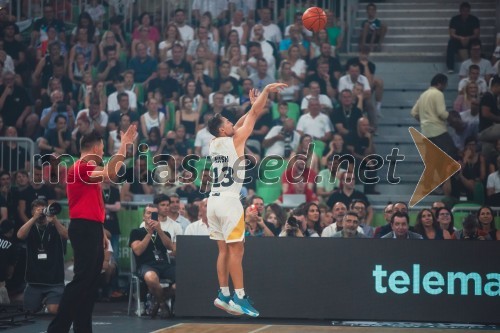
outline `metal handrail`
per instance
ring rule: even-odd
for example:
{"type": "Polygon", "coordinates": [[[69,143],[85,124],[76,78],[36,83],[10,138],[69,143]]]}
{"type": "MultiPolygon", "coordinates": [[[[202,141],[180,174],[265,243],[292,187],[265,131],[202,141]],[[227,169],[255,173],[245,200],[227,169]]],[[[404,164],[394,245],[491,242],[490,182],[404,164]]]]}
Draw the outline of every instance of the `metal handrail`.
{"type": "MultiPolygon", "coordinates": [[[[34,164],[35,146],[34,142],[30,138],[20,137],[0,137],[0,166],[4,166],[4,149],[6,149],[5,144],[11,142],[16,142],[17,146],[23,148],[25,151],[25,160],[29,161],[31,166],[34,164]]],[[[4,171],[12,172],[17,170],[13,170],[12,163],[12,159],[10,161],[8,170],[4,171]]],[[[24,166],[19,166],[19,169],[24,169],[24,166]]]]}

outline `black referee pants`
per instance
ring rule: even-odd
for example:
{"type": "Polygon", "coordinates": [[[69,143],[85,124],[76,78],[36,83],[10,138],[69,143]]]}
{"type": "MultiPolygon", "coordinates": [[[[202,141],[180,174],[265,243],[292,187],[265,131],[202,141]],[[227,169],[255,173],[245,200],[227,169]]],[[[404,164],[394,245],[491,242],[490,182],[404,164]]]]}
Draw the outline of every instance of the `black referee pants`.
{"type": "Polygon", "coordinates": [[[103,240],[103,225],[97,222],[83,219],[71,219],[68,231],[69,236],[74,252],[74,278],[65,288],[59,307],[58,313],[54,319],[49,325],[47,333],[68,333],[73,322],[73,329],[75,333],[87,333],[92,332],[92,313],[97,292],[99,277],[102,267],[104,257],[103,240]]]}

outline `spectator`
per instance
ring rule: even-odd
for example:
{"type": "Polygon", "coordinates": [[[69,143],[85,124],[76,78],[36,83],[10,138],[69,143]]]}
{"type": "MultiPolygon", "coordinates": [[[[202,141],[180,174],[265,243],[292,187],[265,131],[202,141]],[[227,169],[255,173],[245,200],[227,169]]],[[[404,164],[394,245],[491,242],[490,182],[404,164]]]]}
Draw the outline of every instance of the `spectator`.
{"type": "Polygon", "coordinates": [[[32,111],[32,102],[26,89],[15,82],[15,74],[11,72],[5,72],[3,75],[3,83],[0,87],[0,114],[3,118],[5,126],[15,126],[18,130],[22,130],[23,136],[35,139],[37,136],[36,129],[38,125],[39,119],[38,115],[32,111]]]}
{"type": "MultiPolygon", "coordinates": [[[[241,57],[240,61],[246,61],[248,52],[247,47],[240,42],[241,40],[239,33],[237,30],[231,30],[227,32],[227,35],[225,43],[225,44],[221,46],[221,48],[219,52],[219,56],[223,58],[227,57],[231,54],[227,51],[229,51],[229,47],[234,45],[235,46],[239,48],[241,57]]],[[[228,60],[230,59],[225,59],[228,60]]]]}
{"type": "Polygon", "coordinates": [[[286,101],[287,102],[292,102],[296,103],[299,101],[300,85],[300,81],[295,78],[291,69],[291,65],[288,61],[284,60],[281,64],[278,74],[278,81],[287,84],[287,87],[281,90],[280,94],[276,95],[278,102],[286,101]]]}
{"type": "Polygon", "coordinates": [[[301,135],[306,134],[311,136],[315,140],[319,140],[325,142],[329,142],[332,132],[332,125],[329,118],[325,115],[321,113],[321,106],[318,99],[310,98],[308,108],[308,112],[300,117],[297,126],[297,130],[301,135]]]}
{"type": "Polygon", "coordinates": [[[340,94],[340,100],[341,104],[336,108],[334,110],[330,117],[332,123],[336,131],[340,134],[345,138],[349,136],[353,133],[357,131],[358,123],[359,119],[363,117],[362,111],[354,105],[353,106],[352,99],[353,101],[352,91],[348,89],[343,89],[340,94]]]}
{"type": "Polygon", "coordinates": [[[81,37],[83,37],[83,34],[80,29],[85,29],[85,39],[90,43],[94,44],[100,41],[100,31],[95,25],[90,15],[85,12],[81,12],[78,18],[77,24],[74,28],[71,33],[72,36],[71,43],[74,44],[79,42],[81,37]]]}
{"type": "MultiPolygon", "coordinates": [[[[45,200],[49,205],[56,200],[56,194],[53,188],[52,188],[43,182],[43,174],[41,166],[35,165],[32,171],[32,177],[30,177],[30,185],[24,190],[19,192],[19,199],[18,204],[17,211],[21,224],[24,225],[29,220],[29,216],[31,216],[31,206],[34,201],[38,199],[45,200]]],[[[7,214],[5,211],[5,217],[7,214]]]]}
{"type": "Polygon", "coordinates": [[[186,133],[188,138],[194,137],[196,133],[196,129],[198,128],[198,122],[200,118],[200,114],[192,110],[192,106],[193,100],[189,97],[184,97],[180,99],[180,109],[176,111],[176,126],[183,125],[186,129],[186,133]]]}
{"type": "Polygon", "coordinates": [[[306,223],[306,230],[305,234],[308,237],[320,237],[321,232],[321,228],[320,223],[321,215],[318,204],[312,202],[308,202],[304,207],[304,215],[306,223]]]}
{"type": "Polygon", "coordinates": [[[126,50],[122,50],[122,45],[119,40],[117,38],[114,32],[110,30],[109,30],[105,32],[104,32],[102,40],[98,45],[99,57],[100,60],[106,59],[105,49],[108,47],[111,47],[115,49],[118,56],[119,54],[119,56],[126,50]]]}
{"type": "Polygon", "coordinates": [[[140,15],[139,20],[140,26],[135,29],[132,35],[133,40],[134,39],[139,39],[140,37],[141,31],[141,27],[143,27],[147,29],[148,35],[147,33],[148,40],[152,41],[153,43],[158,44],[160,41],[160,34],[157,28],[151,24],[154,22],[153,19],[149,13],[144,12],[140,15]]]}
{"type": "Polygon", "coordinates": [[[305,39],[310,40],[313,35],[313,32],[304,27],[302,17],[303,19],[303,13],[299,11],[297,11],[294,16],[294,21],[284,29],[284,36],[286,37],[290,36],[290,29],[294,28],[301,34],[301,38],[305,39]]]}
{"type": "Polygon", "coordinates": [[[190,64],[185,58],[185,47],[182,45],[177,43],[173,45],[171,53],[172,53],[172,58],[165,62],[170,70],[169,76],[177,81],[180,86],[184,86],[187,82],[188,77],[192,74],[192,69],[190,64]]]}
{"type": "Polygon", "coordinates": [[[468,2],[462,2],[460,5],[460,15],[457,15],[451,18],[449,25],[449,33],[450,37],[447,48],[447,63],[448,73],[450,74],[454,72],[455,53],[461,49],[469,49],[469,44],[471,39],[476,39],[480,37],[480,23],[478,18],[470,14],[471,7],[468,2]]]}
{"type": "Polygon", "coordinates": [[[63,155],[68,153],[71,143],[71,132],[68,127],[66,119],[64,115],[57,115],[55,119],[56,126],[54,129],[50,129],[44,136],[39,139],[38,144],[42,156],[48,154],[53,154],[57,156],[63,155]]]}
{"type": "Polygon", "coordinates": [[[461,118],[467,123],[473,123],[472,117],[474,120],[474,124],[477,120],[477,127],[479,123],[479,106],[481,95],[479,92],[478,86],[476,82],[468,82],[464,87],[457,97],[454,103],[454,110],[460,113],[461,118]]]}
{"type": "Polygon", "coordinates": [[[339,190],[335,191],[328,199],[327,204],[329,207],[333,207],[333,204],[340,201],[344,203],[346,207],[350,207],[351,202],[355,200],[360,200],[366,203],[367,208],[366,209],[367,211],[366,224],[371,225],[373,217],[373,209],[370,204],[367,197],[361,192],[355,189],[355,181],[352,172],[345,172],[339,175],[339,190]]]}
{"type": "Polygon", "coordinates": [[[140,42],[136,44],[136,48],[137,56],[131,58],[128,65],[128,69],[133,70],[134,72],[135,81],[144,85],[147,86],[150,81],[157,77],[156,69],[158,64],[156,60],[152,57],[147,54],[147,47],[144,43],[140,42]]]}
{"type": "Polygon", "coordinates": [[[454,237],[455,230],[454,223],[454,218],[453,213],[449,209],[445,207],[442,207],[437,209],[435,215],[438,222],[442,230],[447,230],[453,239],[454,237]]]}
{"type": "Polygon", "coordinates": [[[173,221],[181,225],[183,232],[186,228],[190,223],[188,219],[183,216],[179,213],[180,205],[180,199],[179,195],[175,194],[171,194],[173,195],[170,195],[170,199],[169,210],[167,216],[173,221]]]}
{"type": "MultiPolygon", "coordinates": [[[[240,108],[240,103],[236,93],[234,95],[234,89],[232,81],[230,78],[223,78],[225,79],[220,79],[219,83],[219,87],[218,91],[224,95],[224,106],[234,112],[238,112],[240,108]]],[[[209,94],[209,104],[212,105],[213,103],[213,97],[214,93],[209,94]]]]}
{"type": "MultiPolygon", "coordinates": [[[[326,227],[322,232],[321,237],[332,237],[334,234],[343,229],[343,220],[345,215],[347,211],[345,204],[341,202],[336,202],[332,209],[333,223],[326,227]]],[[[362,230],[358,225],[357,230],[360,233],[362,233],[362,230]]]]}
{"type": "Polygon", "coordinates": [[[495,225],[494,214],[493,210],[488,206],[483,206],[477,210],[476,217],[479,223],[478,228],[478,235],[484,237],[488,234],[492,240],[500,240],[500,230],[497,230],[495,225]]]}
{"type": "MultiPolygon", "coordinates": [[[[107,154],[111,156],[117,154],[119,149],[121,146],[121,132],[125,133],[131,125],[131,119],[130,114],[122,114],[120,118],[120,122],[117,128],[113,130],[109,131],[108,143],[107,148],[107,154]]],[[[129,147],[127,147],[126,154],[126,159],[125,163],[129,162],[129,158],[133,156],[134,151],[136,151],[137,143],[137,137],[133,144],[129,147]]]]}
{"type": "Polygon", "coordinates": [[[421,94],[410,114],[421,123],[422,134],[447,154],[453,158],[457,158],[457,153],[453,141],[446,128],[446,122],[449,114],[446,110],[445,100],[443,92],[447,86],[448,78],[443,74],[436,74],[431,81],[431,87],[425,92],[421,94]]]}
{"type": "Polygon", "coordinates": [[[330,9],[330,10],[326,11],[327,16],[327,20],[326,29],[329,39],[330,45],[334,47],[336,52],[342,48],[343,36],[343,32],[341,26],[342,23],[338,23],[337,20],[336,15],[334,11],[330,9]]]}
{"type": "Polygon", "coordinates": [[[367,112],[370,123],[376,129],[377,121],[374,108],[371,99],[371,88],[370,83],[367,77],[361,74],[360,65],[356,63],[351,63],[347,70],[347,74],[340,78],[338,86],[338,90],[341,91],[348,89],[354,92],[355,85],[359,83],[363,85],[363,111],[367,112]]]}
{"type": "Polygon", "coordinates": [[[114,111],[109,113],[108,126],[108,130],[112,131],[117,130],[120,125],[123,116],[128,116],[129,124],[133,124],[138,126],[140,118],[139,113],[131,110],[130,106],[129,97],[128,91],[126,92],[122,92],[117,95],[118,109],[114,111]]]}
{"type": "Polygon", "coordinates": [[[197,61],[194,65],[194,70],[192,75],[190,79],[194,80],[196,84],[196,88],[195,93],[201,95],[207,100],[213,89],[213,79],[209,76],[204,73],[204,66],[203,62],[197,61]]]}
{"type": "Polygon", "coordinates": [[[364,238],[368,237],[363,234],[364,233],[359,232],[359,226],[360,222],[356,212],[354,211],[348,211],[343,218],[342,225],[343,225],[342,229],[329,237],[338,238],[364,238]]]}
{"type": "Polygon", "coordinates": [[[462,63],[460,70],[459,75],[461,79],[465,78],[469,76],[468,71],[472,64],[478,65],[480,69],[479,78],[483,78],[487,83],[492,76],[496,74],[496,72],[492,65],[490,61],[481,57],[482,48],[480,39],[472,39],[469,43],[469,48],[470,58],[462,63]]]}
{"type": "MultiPolygon", "coordinates": [[[[310,46],[308,52],[310,59],[313,59],[321,55],[321,46],[324,42],[329,44],[329,40],[327,32],[324,28],[316,33],[314,33],[314,38],[313,38],[310,46]]],[[[335,50],[335,46],[330,46],[330,51],[329,55],[334,57],[336,53],[335,50]]]]}
{"type": "MultiPolygon", "coordinates": [[[[327,42],[323,42],[320,46],[320,55],[312,59],[309,65],[309,73],[314,74],[315,69],[317,69],[320,63],[324,63],[325,62],[329,64],[327,73],[335,78],[335,80],[339,80],[341,76],[342,68],[340,63],[338,59],[331,55],[331,45],[327,42]]],[[[319,68],[316,72],[316,74],[319,74],[319,68]]]]}
{"type": "Polygon", "coordinates": [[[472,213],[464,219],[463,224],[463,229],[457,231],[454,235],[456,239],[461,240],[493,240],[488,233],[483,236],[479,234],[479,223],[477,218],[472,213]]]}
{"type": "Polygon", "coordinates": [[[3,49],[12,59],[14,63],[16,73],[24,73],[27,69],[25,45],[19,41],[15,37],[15,23],[12,22],[5,25],[3,33],[3,49]]]}
{"type": "MultiPolygon", "coordinates": [[[[320,87],[320,94],[326,95],[332,99],[336,97],[338,83],[336,78],[332,75],[330,75],[330,68],[328,62],[323,60],[317,62],[317,70],[315,74],[312,74],[306,77],[304,84],[305,87],[309,86],[312,81],[314,81],[318,83],[320,87]]],[[[310,91],[306,88],[303,88],[303,95],[308,95],[310,91]]]]}
{"type": "MultiPolygon", "coordinates": [[[[2,221],[7,219],[15,212],[10,212],[8,208],[15,208],[11,205],[14,201],[14,196],[13,190],[11,184],[11,177],[9,171],[3,169],[0,173],[0,213],[2,221]]],[[[15,221],[11,220],[13,223],[15,221]]]]}
{"type": "Polygon", "coordinates": [[[66,43],[65,26],[64,22],[54,17],[54,10],[51,4],[47,3],[44,3],[43,8],[43,17],[39,19],[35,20],[31,34],[31,46],[35,47],[37,45],[44,41],[47,37],[47,32],[49,27],[54,27],[58,35],[59,40],[66,43]]]}
{"type": "Polygon", "coordinates": [[[68,71],[68,77],[72,83],[72,96],[76,97],[78,102],[82,101],[84,96],[79,96],[80,94],[85,95],[87,87],[92,85],[93,82],[92,77],[93,66],[91,64],[87,63],[83,54],[80,53],[75,56],[75,61],[69,66],[68,71]]]}
{"type": "Polygon", "coordinates": [[[165,115],[158,111],[158,101],[154,98],[149,98],[147,105],[147,112],[143,114],[140,118],[141,130],[143,137],[147,137],[149,132],[152,127],[158,127],[160,131],[160,137],[162,137],[164,133],[165,127],[165,115]]]}
{"type": "Polygon", "coordinates": [[[117,52],[116,47],[110,46],[104,47],[104,52],[106,56],[105,59],[102,59],[97,68],[98,73],[97,80],[104,81],[106,85],[112,83],[113,79],[119,75],[125,70],[125,66],[118,60],[118,56],[117,52]]]}
{"type": "Polygon", "coordinates": [[[429,209],[422,209],[418,214],[414,229],[415,232],[419,234],[425,239],[438,240],[447,239],[451,239],[451,236],[447,230],[441,229],[431,210],[429,209]]]}
{"type": "Polygon", "coordinates": [[[114,77],[113,81],[115,92],[111,93],[108,97],[107,105],[107,109],[109,113],[120,110],[120,105],[118,102],[118,94],[124,93],[128,95],[128,105],[132,112],[137,111],[137,98],[134,92],[125,89],[123,76],[119,75],[114,77]]]}
{"type": "Polygon", "coordinates": [[[282,231],[279,235],[279,237],[304,237],[304,235],[301,229],[302,229],[305,222],[304,218],[303,213],[299,213],[300,209],[298,208],[293,211],[293,215],[289,217],[285,223],[282,231]],[[301,215],[296,215],[299,214],[301,215]]]}
{"type": "Polygon", "coordinates": [[[486,188],[487,192],[487,203],[492,206],[496,207],[500,206],[500,156],[497,156],[496,161],[496,170],[488,175],[486,188]]]}
{"type": "MultiPolygon", "coordinates": [[[[259,10],[260,24],[263,29],[263,36],[265,39],[270,41],[277,45],[281,42],[282,38],[281,30],[279,28],[276,24],[272,23],[271,12],[271,8],[262,8],[259,10]]],[[[253,40],[256,34],[255,30],[258,25],[255,25],[251,30],[250,36],[250,40],[253,40]]]]}
{"type": "Polygon", "coordinates": [[[319,168],[319,164],[318,157],[314,152],[314,147],[313,149],[315,143],[312,141],[312,137],[309,135],[304,135],[300,137],[299,143],[296,150],[292,152],[291,157],[292,158],[297,155],[307,156],[307,167],[314,171],[314,172],[318,172],[319,168]]]}
{"type": "Polygon", "coordinates": [[[446,207],[445,203],[441,201],[436,201],[432,203],[431,210],[435,218],[437,219],[437,211],[439,208],[446,207]]]}
{"type": "Polygon", "coordinates": [[[266,209],[265,218],[265,222],[269,229],[273,232],[275,236],[279,236],[286,221],[287,215],[283,208],[279,205],[275,203],[271,203],[273,204],[268,205],[266,209]]]}
{"type": "MultiPolygon", "coordinates": [[[[264,46],[269,46],[270,44],[266,42],[266,44],[253,41],[248,43],[248,61],[247,63],[248,73],[250,76],[256,74],[258,71],[258,59],[265,58],[267,65],[267,75],[270,77],[275,77],[276,63],[275,56],[264,53],[264,46]]],[[[238,64],[233,64],[232,63],[233,67],[238,64]]]]}
{"type": "Polygon", "coordinates": [[[179,98],[183,98],[187,97],[191,98],[192,102],[192,111],[197,112],[201,115],[203,110],[205,106],[206,107],[205,101],[204,101],[202,96],[196,92],[196,83],[194,80],[190,79],[188,80],[187,80],[183,90],[185,94],[179,98]]]}
{"type": "Polygon", "coordinates": [[[309,84],[309,91],[308,89],[309,94],[302,99],[301,106],[302,113],[306,113],[309,106],[309,100],[312,98],[317,98],[321,106],[322,112],[326,114],[330,114],[333,109],[332,100],[327,95],[319,93],[321,92],[319,83],[315,81],[311,81],[309,84]]]}
{"type": "MultiPolygon", "coordinates": [[[[62,49],[60,43],[56,42],[52,42],[52,43],[48,45],[48,51],[46,55],[39,61],[32,76],[33,83],[38,83],[40,79],[41,87],[47,87],[49,80],[53,75],[53,63],[63,63],[65,68],[67,67],[67,58],[61,53],[62,49]]],[[[76,66],[73,64],[71,64],[73,69],[76,66]]],[[[50,29],[53,30],[53,28],[50,29]]]]}
{"type": "MultiPolygon", "coordinates": [[[[238,39],[240,40],[242,44],[246,44],[248,40],[249,30],[249,25],[244,20],[244,14],[242,10],[237,9],[233,12],[232,10],[232,19],[229,23],[224,26],[224,34],[226,37],[226,41],[229,40],[232,44],[231,37],[231,32],[236,31],[238,35],[238,39]]],[[[255,8],[249,10],[251,0],[248,2],[244,2],[243,6],[247,6],[246,10],[253,18],[253,12],[255,8]]],[[[229,6],[234,5],[235,0],[229,2],[229,6]]],[[[255,1],[253,1],[253,7],[255,7],[255,1]]]]}
{"type": "Polygon", "coordinates": [[[259,90],[261,90],[267,85],[276,81],[274,78],[268,75],[268,65],[267,61],[263,58],[261,58],[257,60],[257,72],[249,77],[252,81],[254,86],[255,87],[259,90]]]}
{"type": "Polygon", "coordinates": [[[371,225],[371,220],[369,221],[366,220],[367,216],[366,202],[362,201],[364,200],[358,200],[356,199],[351,202],[350,206],[350,210],[356,212],[358,216],[359,222],[359,226],[363,230],[363,234],[369,238],[373,238],[374,234],[374,229],[371,225]]]}
{"type": "Polygon", "coordinates": [[[309,46],[309,41],[303,39],[302,35],[298,27],[292,25],[289,29],[289,35],[284,39],[280,41],[279,48],[280,54],[282,58],[286,59],[288,55],[289,48],[293,45],[297,47],[301,58],[306,58],[308,54],[309,46]]]}
{"type": "Polygon", "coordinates": [[[318,200],[314,190],[316,176],[315,172],[307,167],[306,162],[306,156],[300,155],[296,155],[296,159],[293,163],[289,163],[289,165],[281,177],[283,195],[288,194],[304,194],[306,198],[306,202],[312,202],[318,200]]]}
{"type": "Polygon", "coordinates": [[[217,28],[213,26],[213,20],[212,15],[210,11],[205,11],[201,17],[200,23],[200,27],[204,27],[207,29],[209,38],[211,40],[218,44],[219,44],[220,40],[219,36],[219,32],[217,28]]]}
{"type": "Polygon", "coordinates": [[[119,261],[120,246],[119,239],[120,241],[120,227],[117,212],[119,212],[121,208],[120,197],[120,193],[118,187],[111,183],[110,179],[105,179],[101,185],[102,189],[103,200],[105,207],[105,214],[104,227],[109,234],[109,239],[113,252],[114,261],[117,262],[119,261]]]}
{"type": "Polygon", "coordinates": [[[179,45],[183,50],[186,45],[183,41],[179,30],[175,24],[171,23],[166,26],[165,31],[165,40],[161,42],[158,46],[159,53],[159,57],[161,62],[166,62],[172,59],[173,49],[174,45],[179,45]]]}
{"type": "Polygon", "coordinates": [[[191,223],[186,227],[184,234],[186,236],[209,236],[209,228],[207,214],[207,199],[202,199],[198,205],[199,209],[199,220],[191,223]]]}
{"type": "Polygon", "coordinates": [[[318,174],[318,181],[316,190],[317,195],[323,200],[321,201],[326,201],[330,195],[332,195],[339,187],[339,173],[342,169],[339,170],[339,159],[334,156],[335,155],[330,155],[327,160],[327,164],[325,169],[321,170],[318,174]]]}
{"type": "MultiPolygon", "coordinates": [[[[108,114],[100,108],[102,107],[100,99],[93,98],[88,108],[79,111],[76,118],[77,122],[83,115],[87,116],[90,123],[90,130],[96,130],[100,135],[104,135],[108,122],[108,114]]],[[[75,130],[72,132],[74,133],[77,131],[75,130]]]]}
{"type": "MultiPolygon", "coordinates": [[[[478,139],[484,143],[488,143],[491,144],[496,142],[500,137],[500,110],[497,101],[500,94],[500,76],[494,76],[490,83],[490,92],[485,93],[481,99],[480,103],[479,126],[479,132],[478,139]]],[[[485,152],[485,147],[483,147],[483,155],[485,152]]]]}
{"type": "Polygon", "coordinates": [[[159,217],[158,207],[153,204],[148,204],[144,210],[143,221],[143,227],[131,231],[129,243],[137,262],[138,273],[145,281],[150,293],[154,295],[155,301],[151,314],[154,318],[161,307],[162,318],[167,316],[171,313],[166,304],[166,298],[162,288],[159,282],[160,279],[169,279],[173,284],[171,288],[175,291],[175,265],[171,264],[166,250],[174,250],[174,245],[171,240],[171,234],[162,230],[160,222],[151,219],[151,214],[156,211],[159,217]]]}
{"type": "Polygon", "coordinates": [[[375,229],[373,238],[380,238],[391,231],[391,227],[390,223],[391,217],[393,213],[393,206],[395,206],[391,203],[388,203],[384,209],[384,219],[386,222],[386,224],[382,226],[379,226],[375,229]]]}
{"type": "Polygon", "coordinates": [[[335,155],[342,156],[349,153],[347,150],[343,137],[338,133],[334,133],[332,137],[332,139],[329,144],[329,147],[323,151],[323,156],[321,160],[321,164],[322,166],[326,166],[327,165],[327,161],[330,156],[335,155]]]}
{"type": "Polygon", "coordinates": [[[193,9],[192,15],[195,21],[201,24],[202,18],[202,14],[208,12],[213,13],[214,19],[219,20],[224,20],[227,14],[227,8],[228,4],[226,0],[195,0],[192,4],[192,11],[193,9]]]}
{"type": "Polygon", "coordinates": [[[59,303],[62,297],[64,286],[64,253],[63,240],[68,240],[68,231],[59,221],[56,216],[49,216],[43,212],[48,204],[43,200],[37,199],[32,204],[32,217],[21,227],[17,233],[17,237],[22,240],[26,240],[26,279],[27,285],[24,294],[24,310],[34,313],[38,312],[42,307],[44,298],[48,313],[55,314],[58,312],[59,303]]]}
{"type": "Polygon", "coordinates": [[[144,155],[140,155],[134,162],[132,170],[127,169],[126,174],[126,182],[122,186],[120,191],[120,195],[121,201],[133,201],[133,194],[153,194],[152,180],[152,176],[147,167],[147,161],[144,155]]]}
{"type": "Polygon", "coordinates": [[[186,18],[184,9],[179,8],[175,10],[174,17],[174,23],[177,27],[179,31],[183,41],[186,43],[186,47],[194,38],[194,31],[192,27],[185,23],[186,19],[186,18]]]}
{"type": "Polygon", "coordinates": [[[380,116],[382,115],[381,110],[382,100],[383,96],[384,84],[383,80],[379,77],[375,76],[375,72],[376,68],[375,64],[369,60],[370,48],[366,46],[360,49],[359,56],[356,58],[352,58],[347,61],[345,66],[348,70],[351,63],[355,63],[359,65],[360,70],[360,74],[366,77],[369,83],[371,88],[375,93],[375,98],[377,115],[380,116]]]}
{"type": "Polygon", "coordinates": [[[208,31],[206,27],[200,26],[197,31],[197,39],[190,42],[187,51],[187,58],[188,62],[192,62],[193,58],[195,55],[196,51],[201,44],[206,48],[207,54],[207,59],[213,61],[215,60],[218,53],[218,45],[216,41],[210,40],[208,31]]]}
{"type": "Polygon", "coordinates": [[[367,44],[370,48],[370,51],[381,51],[385,35],[387,31],[387,25],[381,21],[376,17],[377,11],[376,5],[373,3],[369,3],[366,7],[367,19],[362,22],[361,29],[360,48],[367,44]]]}
{"type": "Polygon", "coordinates": [[[386,239],[424,239],[420,234],[410,231],[409,230],[409,217],[407,213],[399,212],[395,212],[392,216],[390,221],[392,229],[391,232],[381,237],[381,238],[386,239]]]}
{"type": "Polygon", "coordinates": [[[137,44],[141,43],[146,46],[146,51],[147,55],[154,59],[158,58],[157,57],[157,53],[156,51],[157,43],[156,43],[149,39],[149,34],[151,27],[139,26],[136,31],[138,31],[138,37],[133,39],[131,47],[131,57],[135,57],[138,56],[137,49],[137,44]]]}
{"type": "Polygon", "coordinates": [[[262,145],[266,149],[265,156],[280,156],[286,159],[290,157],[292,152],[296,150],[299,144],[300,138],[300,134],[295,129],[295,124],[293,119],[287,118],[282,125],[277,125],[271,128],[264,138],[262,145]]]}
{"type": "MultiPolygon", "coordinates": [[[[214,90],[219,91],[224,83],[228,86],[227,80],[232,85],[230,85],[232,89],[227,93],[229,93],[234,96],[239,96],[239,82],[237,78],[231,72],[231,63],[226,60],[222,60],[219,66],[219,75],[218,79],[214,83],[214,90]]],[[[231,49],[234,45],[230,45],[231,49]]]]}
{"type": "Polygon", "coordinates": [[[245,222],[246,228],[245,236],[247,237],[251,236],[262,237],[274,237],[274,233],[269,229],[257,207],[255,205],[251,205],[246,208],[245,213],[245,222]]]}
{"type": "Polygon", "coordinates": [[[79,28],[78,31],[77,42],[71,49],[69,55],[69,63],[72,67],[77,55],[81,53],[84,57],[86,63],[91,64],[95,63],[97,57],[95,45],[88,40],[87,29],[85,28],[79,28]]]}
{"type": "Polygon", "coordinates": [[[464,88],[471,82],[476,83],[476,84],[478,88],[478,95],[481,96],[488,91],[488,85],[484,78],[480,76],[480,67],[476,64],[471,64],[468,69],[468,77],[466,78],[461,79],[459,82],[458,88],[459,94],[461,94],[465,91],[464,88]]]}
{"type": "Polygon", "coordinates": [[[292,45],[288,48],[286,60],[289,62],[291,66],[292,74],[297,80],[303,83],[306,77],[306,72],[308,66],[305,61],[301,56],[299,47],[296,45],[292,45]]]}
{"type": "Polygon", "coordinates": [[[47,39],[43,41],[37,46],[36,51],[36,58],[38,62],[47,55],[50,50],[50,45],[54,44],[59,46],[60,50],[60,54],[67,58],[68,52],[65,43],[60,40],[55,27],[52,26],[47,28],[47,39]]]}
{"type": "Polygon", "coordinates": [[[52,104],[50,107],[43,109],[40,118],[40,126],[45,129],[45,134],[48,134],[48,131],[56,128],[56,116],[62,116],[66,121],[69,125],[68,127],[70,130],[74,128],[75,123],[75,119],[73,111],[70,106],[66,104],[63,100],[63,93],[59,90],[55,90],[51,92],[50,96],[52,104]]]}
{"type": "Polygon", "coordinates": [[[206,114],[203,116],[204,124],[202,129],[197,131],[194,144],[195,150],[195,155],[202,157],[208,156],[209,152],[209,144],[214,137],[213,135],[209,133],[207,126],[208,122],[213,116],[210,114],[206,114]]]}

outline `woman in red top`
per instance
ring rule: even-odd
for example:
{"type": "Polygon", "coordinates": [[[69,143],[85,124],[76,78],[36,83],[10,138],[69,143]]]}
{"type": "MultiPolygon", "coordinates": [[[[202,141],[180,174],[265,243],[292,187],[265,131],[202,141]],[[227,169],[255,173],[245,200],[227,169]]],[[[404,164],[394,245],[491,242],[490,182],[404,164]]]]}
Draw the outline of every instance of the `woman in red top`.
{"type": "Polygon", "coordinates": [[[95,130],[81,138],[81,158],[68,170],[67,183],[67,191],[70,220],[68,232],[74,253],[74,278],[65,288],[59,307],[58,314],[50,324],[48,328],[48,333],[68,332],[72,324],[75,332],[92,332],[92,312],[98,285],[107,240],[103,232],[105,213],[101,187],[101,182],[105,179],[115,180],[117,173],[117,164],[123,161],[126,155],[126,147],[134,142],[137,132],[136,125],[131,125],[126,133],[121,132],[121,145],[118,151],[105,166],[101,167],[104,145],[102,138],[95,130]]]}

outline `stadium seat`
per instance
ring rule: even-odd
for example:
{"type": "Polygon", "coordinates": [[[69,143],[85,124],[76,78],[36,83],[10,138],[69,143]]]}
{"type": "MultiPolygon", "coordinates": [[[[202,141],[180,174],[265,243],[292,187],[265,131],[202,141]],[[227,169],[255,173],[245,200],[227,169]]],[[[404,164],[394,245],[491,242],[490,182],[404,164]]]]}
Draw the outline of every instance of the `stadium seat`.
{"type": "Polygon", "coordinates": [[[175,114],[176,110],[175,104],[171,101],[166,105],[167,115],[166,113],[165,130],[165,135],[169,131],[174,130],[175,128],[176,122],[176,118],[175,114]]]}

